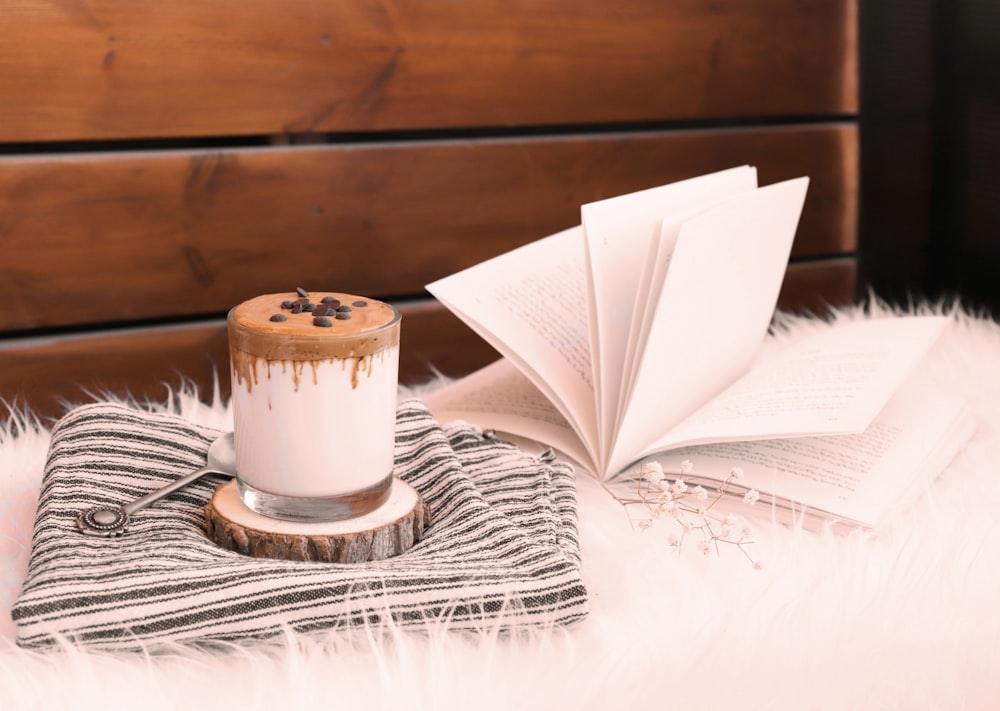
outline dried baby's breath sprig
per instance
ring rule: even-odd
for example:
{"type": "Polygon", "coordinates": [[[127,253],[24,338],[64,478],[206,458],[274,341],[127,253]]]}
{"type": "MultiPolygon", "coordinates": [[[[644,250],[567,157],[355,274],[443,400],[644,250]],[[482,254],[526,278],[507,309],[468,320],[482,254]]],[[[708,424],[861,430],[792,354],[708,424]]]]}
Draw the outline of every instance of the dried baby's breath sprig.
{"type": "MultiPolygon", "coordinates": [[[[697,539],[697,549],[704,554],[718,553],[721,545],[734,545],[757,570],[763,565],[751,556],[747,547],[753,543],[750,527],[744,519],[732,513],[724,513],[713,510],[717,503],[731,493],[731,489],[737,481],[743,478],[744,473],[741,467],[735,465],[720,486],[712,493],[700,484],[692,486],[684,479],[693,475],[694,467],[690,460],[684,460],[676,471],[666,472],[658,461],[648,461],[643,464],[634,480],[635,484],[634,496],[621,496],[612,491],[612,496],[625,508],[633,525],[640,529],[650,528],[656,520],[665,518],[672,521],[680,531],[669,538],[670,545],[680,552],[689,536],[697,539]]],[[[759,492],[748,487],[742,498],[743,504],[753,506],[759,499],[759,492]]]]}

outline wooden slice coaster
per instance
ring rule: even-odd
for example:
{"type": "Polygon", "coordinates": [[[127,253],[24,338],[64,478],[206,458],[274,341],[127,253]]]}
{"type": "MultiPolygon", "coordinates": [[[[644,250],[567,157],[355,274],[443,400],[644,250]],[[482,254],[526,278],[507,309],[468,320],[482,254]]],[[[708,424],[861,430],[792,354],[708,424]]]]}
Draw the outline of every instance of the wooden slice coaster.
{"type": "Polygon", "coordinates": [[[211,540],[223,548],[254,557],[336,563],[356,563],[384,559],[404,552],[420,539],[430,522],[430,512],[417,491],[404,481],[395,477],[389,499],[373,512],[351,519],[319,523],[301,523],[276,519],[258,514],[247,508],[239,498],[235,479],[218,486],[209,503],[205,505],[206,533],[211,540]]]}

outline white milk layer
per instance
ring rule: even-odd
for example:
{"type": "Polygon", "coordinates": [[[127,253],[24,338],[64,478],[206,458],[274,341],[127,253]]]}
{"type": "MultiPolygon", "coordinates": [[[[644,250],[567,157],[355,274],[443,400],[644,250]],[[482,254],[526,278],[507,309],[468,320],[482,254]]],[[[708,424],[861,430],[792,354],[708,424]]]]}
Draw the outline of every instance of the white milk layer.
{"type": "Polygon", "coordinates": [[[394,460],[394,442],[399,348],[397,344],[362,358],[331,358],[319,361],[268,361],[256,359],[253,387],[233,381],[233,401],[236,430],[236,465],[241,479],[252,487],[271,494],[294,497],[326,497],[344,495],[373,486],[392,473],[394,460]]]}

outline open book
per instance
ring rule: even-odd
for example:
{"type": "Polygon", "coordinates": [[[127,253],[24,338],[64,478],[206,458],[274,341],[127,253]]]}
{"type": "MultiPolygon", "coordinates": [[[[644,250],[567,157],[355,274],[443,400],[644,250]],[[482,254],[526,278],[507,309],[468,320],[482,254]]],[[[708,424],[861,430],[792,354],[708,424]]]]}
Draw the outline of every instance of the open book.
{"type": "MultiPolygon", "coordinates": [[[[428,285],[428,290],[505,356],[497,362],[428,396],[428,405],[438,417],[464,420],[554,446],[603,481],[613,477],[640,459],[684,447],[713,443],[720,448],[704,454],[756,472],[746,483],[776,496],[821,510],[832,516],[872,526],[871,512],[844,505],[844,490],[822,483],[840,474],[779,475],[796,483],[784,492],[775,473],[787,470],[806,471],[810,456],[803,448],[835,435],[869,435],[877,418],[914,414],[914,395],[900,386],[946,327],[947,319],[936,317],[893,318],[825,325],[779,349],[766,340],[807,188],[805,177],[759,188],[753,167],[741,167],[582,206],[582,224],[512,251],[428,285]],[[886,407],[898,390],[906,406],[886,407]],[[801,439],[778,454],[776,442],[788,442],[801,439]],[[805,460],[789,461],[789,448],[805,460]]],[[[940,440],[963,420],[963,405],[940,394],[930,404],[939,416],[883,424],[899,438],[920,437],[921,445],[940,440]]],[[[912,471],[899,471],[900,486],[913,484],[912,471]]]]}

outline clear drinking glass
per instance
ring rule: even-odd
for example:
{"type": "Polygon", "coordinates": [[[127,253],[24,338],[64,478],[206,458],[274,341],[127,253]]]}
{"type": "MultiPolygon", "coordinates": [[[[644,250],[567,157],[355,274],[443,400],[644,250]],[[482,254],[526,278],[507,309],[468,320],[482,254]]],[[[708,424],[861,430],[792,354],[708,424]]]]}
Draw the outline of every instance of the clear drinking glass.
{"type": "Polygon", "coordinates": [[[331,521],[362,515],[380,506],[390,495],[393,477],[395,421],[401,316],[393,306],[372,299],[334,292],[260,295],[233,308],[228,317],[236,451],[237,486],[241,500],[251,510],[274,518],[308,522],[331,521]]]}

